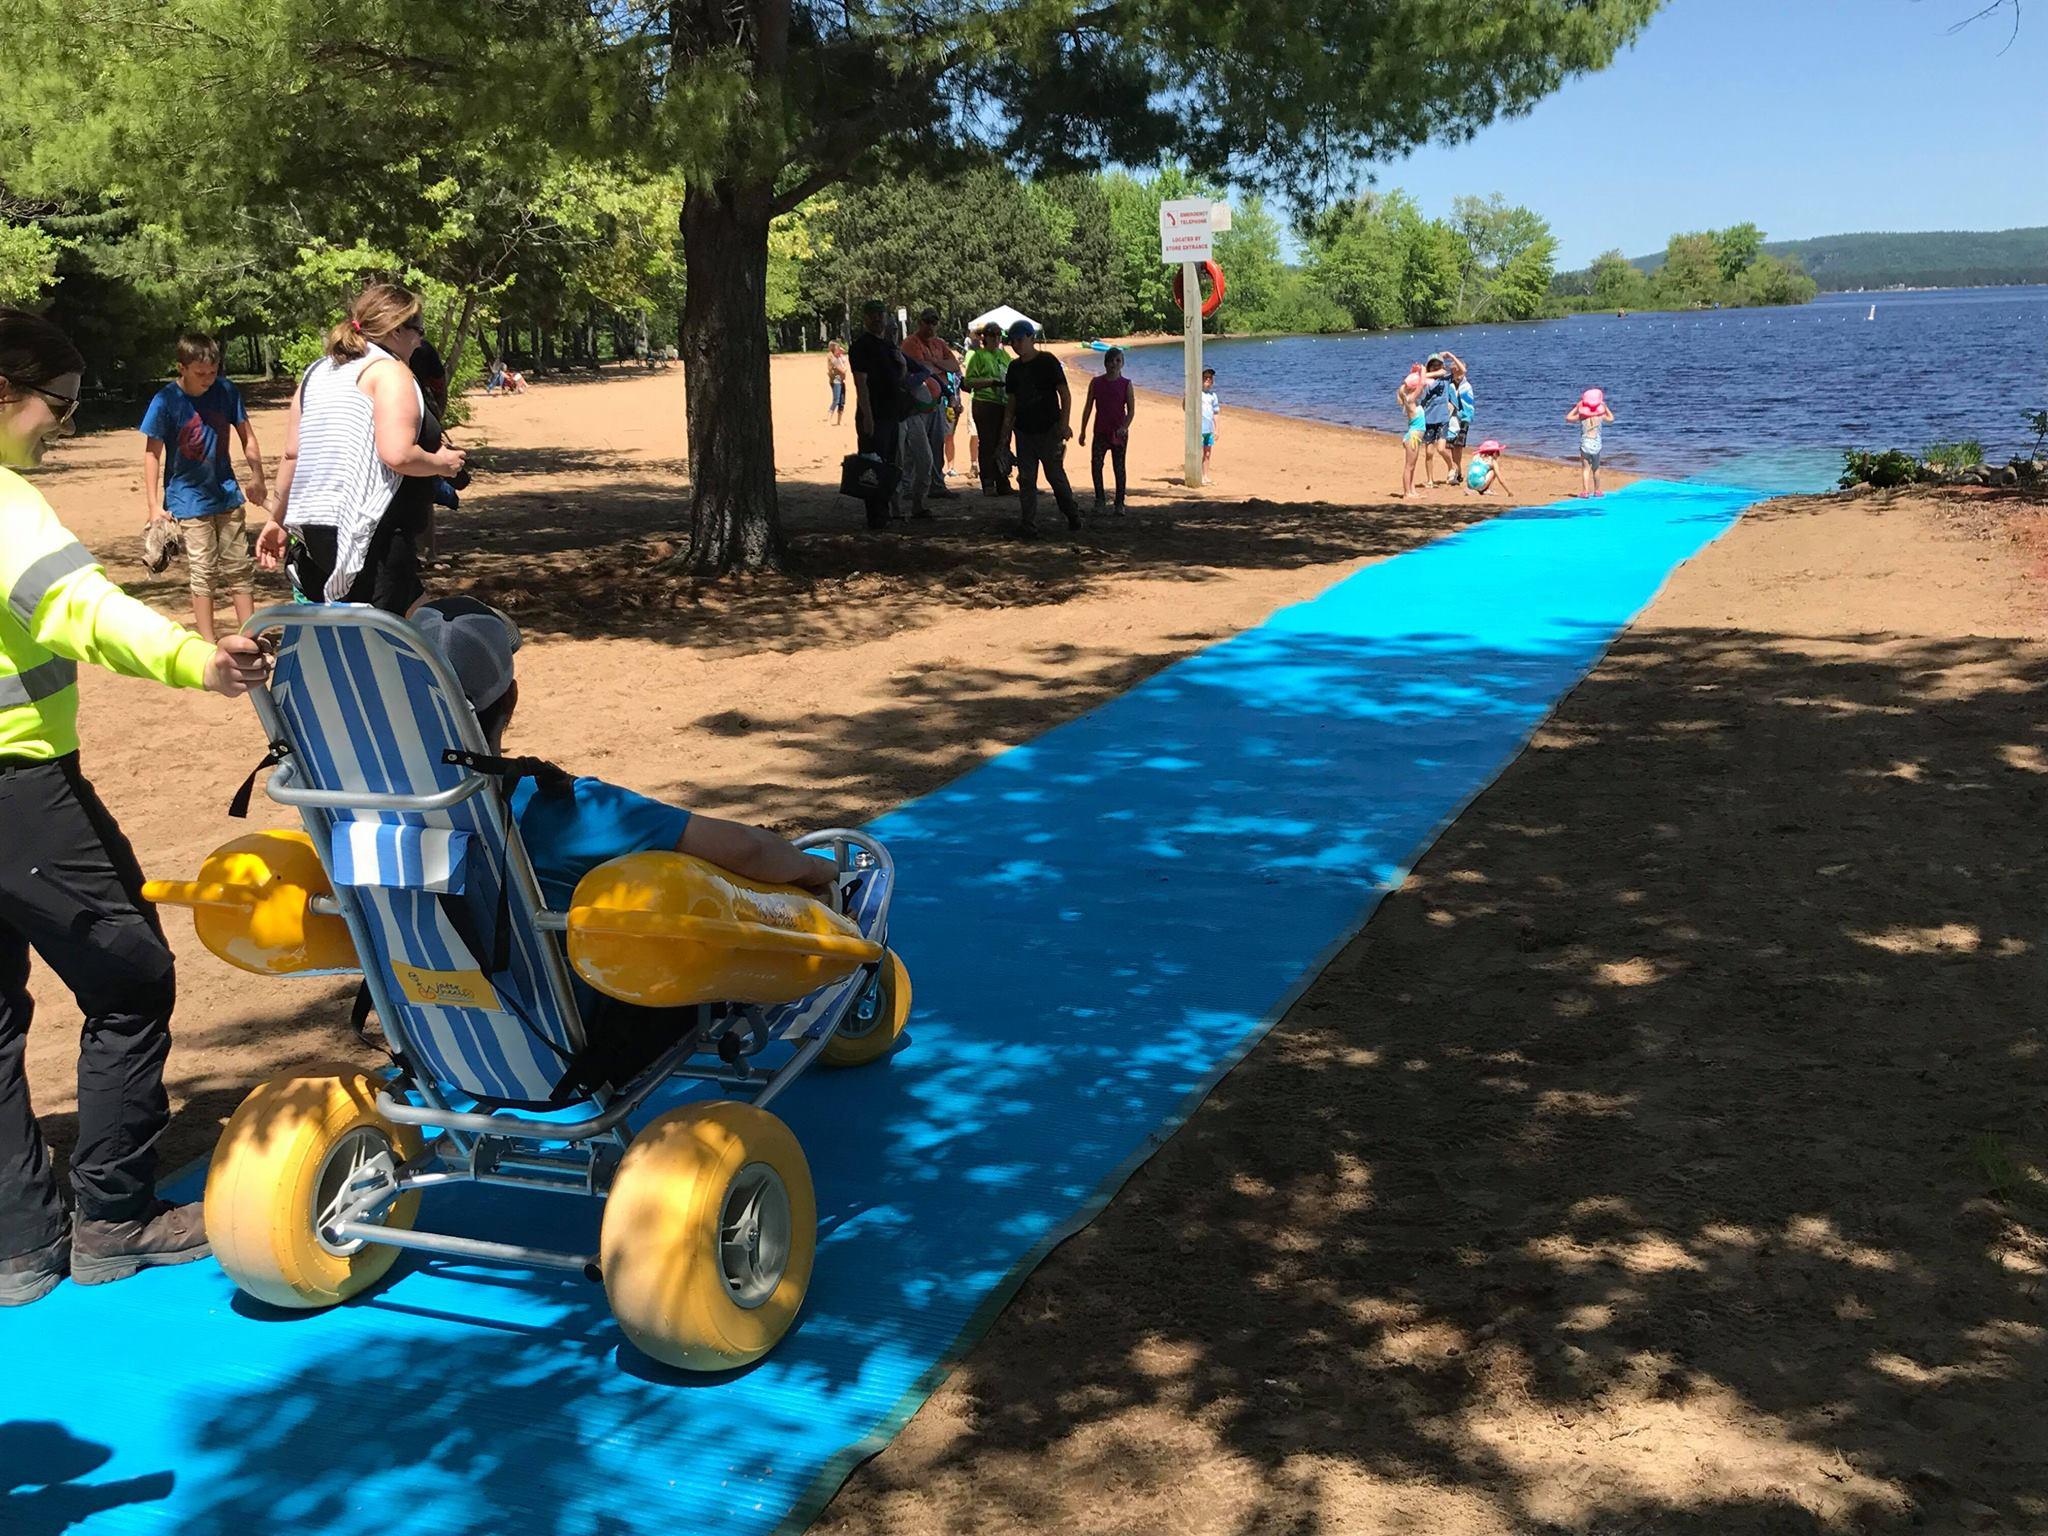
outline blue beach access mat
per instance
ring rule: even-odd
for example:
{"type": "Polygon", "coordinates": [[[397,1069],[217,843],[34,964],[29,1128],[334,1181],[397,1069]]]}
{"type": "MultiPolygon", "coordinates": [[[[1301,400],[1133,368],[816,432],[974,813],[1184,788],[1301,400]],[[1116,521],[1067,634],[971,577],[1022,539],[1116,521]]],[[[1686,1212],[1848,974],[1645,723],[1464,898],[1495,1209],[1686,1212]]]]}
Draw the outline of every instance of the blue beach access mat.
{"type": "MultiPolygon", "coordinates": [[[[1254,1042],[1457,812],[1497,776],[1675,567],[1728,527],[1755,492],[1641,482],[1606,497],[1514,512],[1363,571],[879,821],[902,875],[891,931],[913,975],[916,1001],[907,1048],[864,1071],[808,1074],[775,1107],[796,1127],[815,1173],[822,1232],[812,1290],[798,1326],[765,1362],[725,1378],[685,1377],[654,1366],[622,1344],[596,1284],[556,1274],[403,1260],[389,1283],[324,1314],[278,1314],[240,1297],[210,1261],[91,1290],[71,1285],[0,1321],[0,1530],[209,1534],[417,1532],[558,1536],[795,1531],[908,1416],[1052,1244],[1088,1220],[1254,1042]]],[[[428,1203],[444,1227],[506,1235],[516,1215],[556,1247],[595,1246],[591,1203],[481,1188],[428,1203]]]]}

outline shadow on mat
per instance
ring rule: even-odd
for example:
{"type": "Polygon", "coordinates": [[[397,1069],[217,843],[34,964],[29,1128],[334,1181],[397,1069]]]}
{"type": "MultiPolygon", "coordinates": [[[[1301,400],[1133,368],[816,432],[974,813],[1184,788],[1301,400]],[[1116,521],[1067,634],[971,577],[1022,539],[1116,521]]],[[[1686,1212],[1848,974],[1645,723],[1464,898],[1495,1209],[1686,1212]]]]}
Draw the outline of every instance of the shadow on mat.
{"type": "Polygon", "coordinates": [[[1693,629],[1630,634],[1273,1033],[1096,1223],[1035,1272],[957,1377],[898,1442],[854,1476],[814,1530],[853,1533],[1171,1531],[1316,1536],[1362,1531],[1754,1533],[2048,1528],[2048,1109],[2048,1037],[2038,847],[2048,796],[2048,649],[2003,641],[1821,638],[1693,629]]]}
{"type": "Polygon", "coordinates": [[[109,1463],[113,1454],[107,1447],[79,1438],[60,1425],[49,1421],[15,1420],[0,1423],[0,1530],[12,1536],[59,1536],[110,1510],[162,1500],[171,1493],[176,1479],[169,1471],[96,1483],[83,1481],[109,1463]]]}

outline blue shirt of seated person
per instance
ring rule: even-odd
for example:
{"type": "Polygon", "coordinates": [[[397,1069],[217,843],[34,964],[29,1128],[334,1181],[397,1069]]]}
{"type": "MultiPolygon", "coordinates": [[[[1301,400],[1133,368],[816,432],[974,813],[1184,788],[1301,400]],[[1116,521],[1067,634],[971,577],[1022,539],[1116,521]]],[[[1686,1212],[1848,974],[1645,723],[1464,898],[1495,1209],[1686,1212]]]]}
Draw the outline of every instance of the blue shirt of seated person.
{"type": "Polygon", "coordinates": [[[589,871],[612,859],[638,852],[681,849],[692,813],[593,777],[571,779],[567,793],[544,793],[532,778],[519,781],[509,802],[549,909],[566,913],[576,886],[589,871]]]}

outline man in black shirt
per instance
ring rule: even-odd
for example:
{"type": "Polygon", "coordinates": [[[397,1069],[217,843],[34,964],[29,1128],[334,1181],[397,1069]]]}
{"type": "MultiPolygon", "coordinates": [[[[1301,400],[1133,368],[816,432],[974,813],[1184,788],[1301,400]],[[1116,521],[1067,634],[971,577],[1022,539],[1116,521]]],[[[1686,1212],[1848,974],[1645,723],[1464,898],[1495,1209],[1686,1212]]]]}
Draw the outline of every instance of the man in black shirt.
{"type": "Polygon", "coordinates": [[[1014,457],[1021,474],[1021,537],[1035,538],[1038,480],[1040,467],[1071,530],[1081,527],[1079,510],[1063,465],[1065,445],[1071,434],[1071,396],[1062,366],[1055,356],[1038,348],[1032,323],[1021,319],[1011,325],[1008,335],[1017,354],[1006,375],[1005,437],[1014,432],[1014,457]]]}
{"type": "MultiPolygon", "coordinates": [[[[883,338],[886,308],[880,300],[867,300],[863,306],[863,332],[849,348],[848,362],[856,387],[857,451],[877,457],[893,468],[898,464],[899,428],[902,411],[898,392],[906,371],[900,349],[883,338]]],[[[889,522],[891,496],[887,491],[865,499],[868,527],[885,528],[889,522]]]]}

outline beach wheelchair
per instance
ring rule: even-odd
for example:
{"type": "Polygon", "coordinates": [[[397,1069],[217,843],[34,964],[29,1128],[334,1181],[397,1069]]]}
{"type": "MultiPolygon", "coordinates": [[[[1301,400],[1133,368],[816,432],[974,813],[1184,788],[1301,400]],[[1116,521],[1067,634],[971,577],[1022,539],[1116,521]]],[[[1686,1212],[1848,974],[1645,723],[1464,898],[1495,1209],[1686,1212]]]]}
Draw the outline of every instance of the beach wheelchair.
{"type": "Polygon", "coordinates": [[[302,813],[304,831],[256,831],[218,849],[193,882],[149,881],[149,900],[191,907],[201,942],[229,963],[258,974],[361,975],[357,1025],[374,1009],[395,1065],[387,1076],[341,1067],[274,1077],[248,1095],[224,1128],[207,1177],[204,1218],[218,1262],[246,1294],[282,1308],[323,1308],[373,1286],[405,1248],[444,1258],[568,1270],[600,1282],[623,1333],[651,1358],[688,1370],[725,1370],[761,1358],[790,1327],[807,1289],[816,1239],[815,1197],[803,1150],[768,1106],[813,1063],[854,1067],[895,1047],[911,1007],[909,976],[887,941],[894,868],[884,845],[857,830],[816,831],[797,845],[836,866],[830,898],[749,882],[679,853],[636,853],[590,872],[567,911],[548,911],[508,805],[521,760],[493,758],[452,670],[409,622],[363,606],[281,605],[255,616],[246,632],[277,637],[273,678],[252,696],[269,741],[267,793],[302,813]],[[416,1227],[423,1199],[471,1182],[604,1201],[597,1252],[567,1252],[416,1227]],[[630,1016],[646,1043],[630,1071],[604,1045],[607,1013],[630,1016]],[[678,1078],[710,1091],[634,1127],[636,1111],[678,1078]]]}

